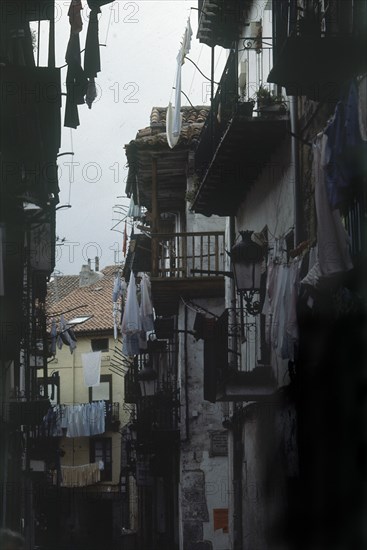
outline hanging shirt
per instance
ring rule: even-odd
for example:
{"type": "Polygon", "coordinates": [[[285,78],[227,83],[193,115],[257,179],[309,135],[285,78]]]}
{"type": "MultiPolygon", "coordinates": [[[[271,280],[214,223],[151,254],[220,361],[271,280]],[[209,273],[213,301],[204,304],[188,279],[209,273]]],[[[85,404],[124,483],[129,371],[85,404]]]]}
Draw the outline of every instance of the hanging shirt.
{"type": "Polygon", "coordinates": [[[140,285],[141,293],[140,310],[142,330],[146,332],[154,331],[153,310],[151,299],[151,286],[149,278],[145,273],[143,273],[140,285]]]}
{"type": "Polygon", "coordinates": [[[327,195],[325,177],[325,154],[328,138],[326,134],[320,134],[316,139],[313,149],[313,170],[315,185],[315,199],[317,219],[317,229],[318,257],[321,274],[326,277],[351,270],[353,267],[349,250],[349,238],[342,223],[339,210],[332,210],[327,195]]]}
{"type": "Polygon", "coordinates": [[[121,330],[123,334],[130,334],[139,333],[141,330],[141,320],[139,306],[137,298],[135,279],[133,272],[131,272],[129,285],[127,290],[127,294],[124,312],[121,326],[121,330]]]}

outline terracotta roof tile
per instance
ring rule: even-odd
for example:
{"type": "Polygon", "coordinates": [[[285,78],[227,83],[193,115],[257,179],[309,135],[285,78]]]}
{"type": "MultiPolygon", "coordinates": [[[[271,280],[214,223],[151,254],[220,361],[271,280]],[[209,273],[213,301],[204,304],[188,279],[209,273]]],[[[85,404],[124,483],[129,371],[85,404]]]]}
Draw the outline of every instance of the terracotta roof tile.
{"type": "MultiPolygon", "coordinates": [[[[165,131],[166,127],[166,115],[167,107],[153,107],[150,118],[150,126],[139,130],[135,139],[130,142],[126,147],[128,149],[130,145],[134,144],[135,146],[143,148],[149,146],[164,145],[168,147],[166,135],[165,131]]],[[[181,107],[182,119],[182,126],[179,141],[179,145],[184,145],[188,143],[195,137],[199,135],[202,129],[202,126],[205,121],[209,111],[209,106],[199,106],[195,107],[187,106],[181,107]]]]}
{"type": "Polygon", "coordinates": [[[89,315],[93,316],[89,321],[79,325],[75,325],[74,329],[76,333],[84,333],[104,331],[113,331],[112,300],[112,294],[114,282],[114,275],[119,267],[115,266],[108,266],[102,270],[104,277],[93,284],[86,287],[76,288],[57,302],[54,302],[48,306],[47,312],[50,319],[55,318],[57,321],[63,312],[66,321],[76,316],[89,315]]]}
{"type": "Polygon", "coordinates": [[[79,275],[71,275],[67,276],[54,276],[53,280],[48,284],[47,291],[47,301],[49,305],[53,304],[63,299],[75,289],[79,287],[79,275]]]}

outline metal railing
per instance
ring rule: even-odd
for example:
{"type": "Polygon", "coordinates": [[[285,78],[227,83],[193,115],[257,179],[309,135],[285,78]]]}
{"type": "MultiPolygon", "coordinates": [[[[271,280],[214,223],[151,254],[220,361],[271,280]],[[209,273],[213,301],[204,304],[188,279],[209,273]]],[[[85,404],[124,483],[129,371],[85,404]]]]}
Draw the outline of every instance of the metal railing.
{"type": "Polygon", "coordinates": [[[137,427],[138,439],[143,440],[154,432],[158,432],[177,431],[179,427],[180,413],[180,408],[179,389],[173,389],[169,390],[168,388],[157,392],[156,395],[140,399],[137,406],[137,427]]]}
{"type": "Polygon", "coordinates": [[[153,234],[152,238],[155,242],[155,247],[156,253],[153,257],[153,263],[152,276],[155,277],[167,278],[171,277],[178,278],[189,278],[197,276],[211,276],[216,272],[224,270],[224,232],[194,232],[190,233],[181,233],[153,234]]]}
{"type": "Polygon", "coordinates": [[[247,372],[251,371],[260,364],[261,355],[260,321],[259,316],[255,317],[246,316],[242,308],[227,308],[218,319],[215,333],[215,337],[212,343],[216,349],[215,357],[218,357],[218,366],[226,371],[239,372],[247,372]]]}

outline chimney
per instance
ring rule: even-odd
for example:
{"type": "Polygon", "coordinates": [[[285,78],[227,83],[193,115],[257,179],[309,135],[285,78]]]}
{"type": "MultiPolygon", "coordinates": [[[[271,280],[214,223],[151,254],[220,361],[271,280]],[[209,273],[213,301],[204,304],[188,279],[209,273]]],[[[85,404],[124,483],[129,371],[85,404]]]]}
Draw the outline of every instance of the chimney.
{"type": "Polygon", "coordinates": [[[97,255],[95,258],[95,271],[99,271],[99,258],[97,255]]]}
{"type": "Polygon", "coordinates": [[[103,273],[100,273],[92,270],[90,266],[92,260],[88,259],[88,264],[82,265],[82,267],[79,276],[79,287],[86,287],[92,284],[96,283],[96,282],[104,277],[103,273]]]}

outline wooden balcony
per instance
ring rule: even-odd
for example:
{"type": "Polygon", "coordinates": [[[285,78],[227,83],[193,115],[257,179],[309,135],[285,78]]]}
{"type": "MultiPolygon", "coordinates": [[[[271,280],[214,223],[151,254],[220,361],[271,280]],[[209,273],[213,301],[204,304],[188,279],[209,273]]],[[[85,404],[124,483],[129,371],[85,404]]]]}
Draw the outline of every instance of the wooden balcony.
{"type": "Polygon", "coordinates": [[[224,296],[224,232],[193,232],[191,233],[182,233],[152,234],[152,269],[151,276],[152,294],[157,315],[166,316],[176,314],[181,296],[189,298],[216,297],[224,296]]]}
{"type": "Polygon", "coordinates": [[[212,332],[204,341],[204,399],[211,401],[275,401],[276,380],[271,366],[263,361],[265,355],[261,349],[260,322],[258,318],[245,319],[243,312],[239,309],[230,308],[225,310],[216,322],[212,332]]]}
{"type": "Polygon", "coordinates": [[[178,389],[166,388],[164,390],[158,391],[156,395],[148,397],[142,397],[138,400],[137,407],[137,439],[139,443],[145,444],[151,442],[163,441],[167,439],[175,438],[178,434],[180,417],[180,397],[178,389]]]}
{"type": "Polygon", "coordinates": [[[278,113],[270,115],[252,116],[252,105],[238,97],[238,61],[236,53],[231,51],[209,113],[202,131],[195,153],[195,171],[200,183],[192,208],[196,212],[209,216],[213,214],[224,216],[235,215],[240,202],[244,199],[246,192],[258,177],[286,135],[288,119],[288,113],[280,108],[278,113]]]}
{"type": "Polygon", "coordinates": [[[220,0],[199,0],[198,21],[198,39],[203,43],[211,47],[219,45],[225,48],[230,48],[237,37],[239,33],[240,3],[238,0],[232,0],[229,2],[224,2],[220,0]]]}
{"type": "Polygon", "coordinates": [[[275,51],[273,68],[268,77],[268,81],[285,87],[288,95],[305,95],[318,102],[325,98],[329,101],[339,101],[340,85],[355,75],[365,73],[367,66],[366,54],[367,40],[365,30],[367,7],[365,0],[360,1],[344,0],[338,3],[315,1],[304,10],[299,7],[296,0],[290,0],[284,12],[284,2],[275,2],[274,21],[277,47],[275,51]]]}

